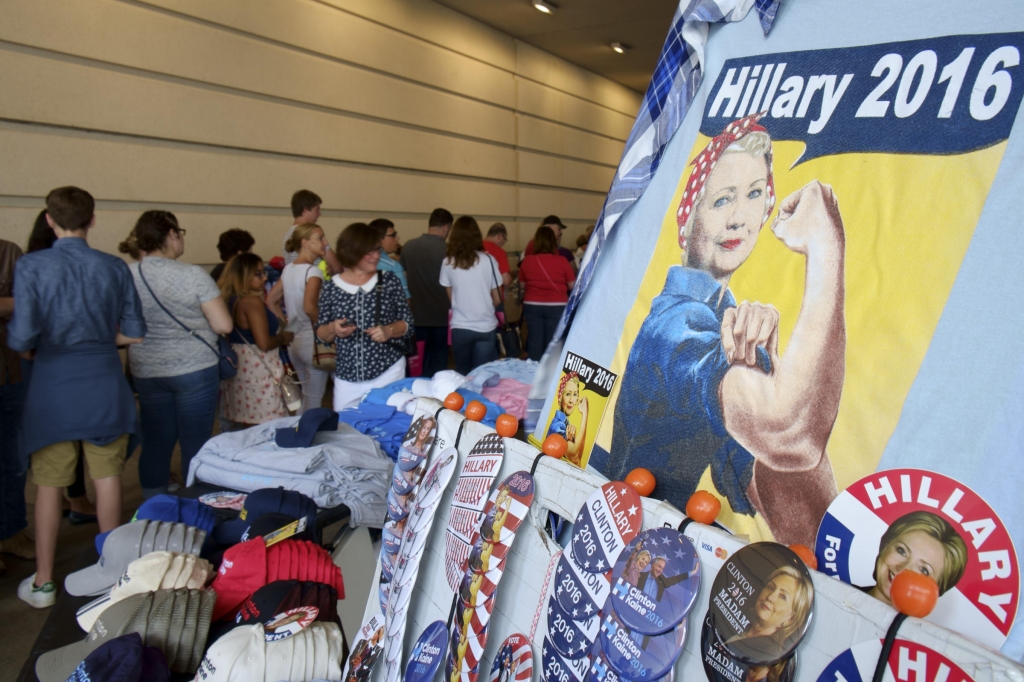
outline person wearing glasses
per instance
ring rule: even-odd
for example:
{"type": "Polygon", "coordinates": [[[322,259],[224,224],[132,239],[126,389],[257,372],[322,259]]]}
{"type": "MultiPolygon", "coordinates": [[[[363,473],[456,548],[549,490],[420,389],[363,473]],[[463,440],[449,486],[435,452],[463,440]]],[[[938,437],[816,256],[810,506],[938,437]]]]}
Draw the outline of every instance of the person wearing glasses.
{"type": "Polygon", "coordinates": [[[175,445],[180,442],[181,452],[180,482],[185,480],[191,459],[211,436],[217,409],[219,383],[217,335],[232,331],[231,316],[217,286],[202,267],[178,261],[185,249],[185,229],[181,228],[174,214],[168,211],[150,210],[141,215],[127,239],[119,245],[119,251],[128,254],[138,261],[129,265],[142,306],[148,332],[144,340],[129,349],[130,368],[140,405],[143,445],[139,463],[139,477],[144,498],[168,492],[171,479],[171,460],[175,445]]]}
{"type": "Polygon", "coordinates": [[[277,349],[291,343],[295,333],[282,330],[279,319],[266,305],[264,298],[264,285],[267,277],[262,259],[253,253],[243,253],[235,256],[229,261],[219,283],[221,292],[231,311],[234,327],[229,339],[238,357],[238,370],[235,377],[221,382],[221,394],[220,409],[222,420],[228,420],[235,429],[245,428],[288,415],[277,383],[285,372],[277,349]]]}
{"type": "Polygon", "coordinates": [[[379,270],[391,272],[398,278],[407,299],[411,298],[404,267],[396,256],[401,246],[397,231],[392,221],[384,218],[379,218],[369,223],[370,227],[378,230],[381,240],[380,252],[381,256],[377,266],[379,270]]]}

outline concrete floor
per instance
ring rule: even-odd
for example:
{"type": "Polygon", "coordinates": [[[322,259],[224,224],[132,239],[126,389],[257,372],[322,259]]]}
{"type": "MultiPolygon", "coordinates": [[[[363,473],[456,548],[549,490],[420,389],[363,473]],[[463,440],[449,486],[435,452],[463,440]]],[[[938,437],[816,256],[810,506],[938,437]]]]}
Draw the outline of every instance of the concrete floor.
{"type": "MultiPolygon", "coordinates": [[[[7,568],[7,573],[0,578],[0,668],[0,682],[9,682],[15,680],[49,614],[49,609],[36,610],[23,602],[16,595],[19,582],[35,571],[35,563],[4,554],[0,556],[7,568]]],[[[65,517],[61,527],[55,566],[56,579],[60,582],[69,571],[81,550],[93,543],[99,527],[95,523],[72,527],[65,517]]],[[[143,500],[138,479],[138,451],[128,460],[122,480],[124,500],[123,522],[127,522],[143,500]]],[[[35,487],[30,481],[25,488],[28,511],[29,533],[33,529],[35,487]]],[[[95,501],[95,492],[87,476],[88,497],[95,501]]],[[[178,459],[175,455],[174,468],[179,468],[178,459]]]]}

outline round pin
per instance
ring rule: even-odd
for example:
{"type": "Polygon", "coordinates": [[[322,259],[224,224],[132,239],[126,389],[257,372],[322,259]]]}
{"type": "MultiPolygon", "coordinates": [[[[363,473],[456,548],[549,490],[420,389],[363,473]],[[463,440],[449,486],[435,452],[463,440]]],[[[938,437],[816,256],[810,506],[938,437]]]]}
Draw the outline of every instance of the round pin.
{"type": "Polygon", "coordinates": [[[431,682],[437,671],[446,652],[447,633],[444,621],[438,620],[429,624],[424,630],[414,644],[405,670],[404,682],[431,682]]]}
{"type": "Polygon", "coordinates": [[[554,593],[560,607],[574,620],[585,620],[598,613],[610,593],[610,582],[608,573],[592,573],[581,570],[571,558],[568,552],[563,552],[556,568],[554,593]]]}
{"type": "MultiPolygon", "coordinates": [[[[900,672],[904,677],[925,680],[955,680],[959,682],[976,682],[974,678],[959,665],[942,653],[923,644],[896,637],[888,658],[883,680],[900,680],[900,672]]],[[[833,682],[844,679],[850,682],[870,682],[882,652],[883,639],[868,639],[845,650],[833,659],[816,678],[818,682],[833,682]]],[[[978,679],[993,679],[987,671],[971,665],[969,668],[981,673],[978,679]]]]}
{"type": "Polygon", "coordinates": [[[597,638],[598,629],[600,624],[600,616],[595,614],[585,621],[575,621],[565,612],[561,608],[554,597],[548,599],[546,610],[547,638],[563,658],[570,660],[576,660],[586,656],[597,638]]]}
{"type": "Polygon", "coordinates": [[[789,656],[800,642],[809,627],[813,610],[814,590],[809,572],[802,560],[785,546],[776,543],[760,542],[743,547],[730,556],[715,578],[711,591],[710,613],[715,634],[732,657],[749,664],[771,664],[789,656]]]}
{"type": "Polygon", "coordinates": [[[432,519],[438,504],[453,474],[458,462],[458,454],[456,448],[448,448],[440,453],[429,467],[421,480],[415,503],[412,512],[422,516],[429,511],[428,518],[432,519]]]}
{"type": "Polygon", "coordinates": [[[469,607],[460,600],[456,606],[456,614],[455,623],[467,631],[478,635],[485,630],[488,626],[494,605],[494,600],[489,600],[475,607],[469,607]]]}
{"type": "Polygon", "coordinates": [[[616,613],[624,625],[634,632],[656,636],[674,627],[685,618],[696,599],[700,583],[700,563],[693,545],[677,530],[670,528],[654,528],[643,532],[628,544],[618,557],[612,573],[611,586],[611,600],[616,613]]]}
{"type": "Polygon", "coordinates": [[[957,480],[931,471],[916,469],[891,469],[874,473],[848,486],[830,504],[819,526],[815,550],[820,571],[857,587],[888,604],[892,577],[903,570],[918,570],[922,564],[907,557],[933,556],[929,573],[939,586],[940,597],[936,607],[926,619],[997,649],[1004,644],[1017,615],[1021,580],[1018,555],[1004,523],[982,496],[957,480]],[[998,608],[993,606],[992,595],[1003,595],[998,608]]]}
{"type": "Polygon", "coordinates": [[[535,484],[533,476],[528,471],[517,471],[507,477],[494,489],[483,510],[484,514],[478,533],[485,540],[497,543],[511,544],[514,534],[525,517],[533,500],[535,492],[535,484]]]}
{"type": "Polygon", "coordinates": [[[533,652],[531,644],[525,635],[517,633],[507,637],[499,648],[492,665],[488,682],[531,682],[533,670],[533,652]]]}
{"type": "Polygon", "coordinates": [[[480,660],[483,654],[487,639],[487,632],[486,628],[479,634],[473,633],[470,628],[462,629],[460,623],[453,621],[450,632],[450,642],[452,647],[448,656],[451,669],[459,674],[471,675],[474,680],[478,673],[480,660]]]}
{"type": "Polygon", "coordinates": [[[466,571],[461,582],[459,592],[460,600],[470,606],[478,606],[484,603],[494,594],[497,584],[500,580],[504,568],[485,574],[474,573],[466,571]]]}
{"type": "Polygon", "coordinates": [[[380,582],[378,588],[378,596],[381,613],[386,615],[387,611],[391,582],[380,582]]]}
{"type": "MultiPolygon", "coordinates": [[[[710,612],[705,616],[701,637],[701,655],[705,671],[709,682],[792,682],[796,668],[797,652],[771,665],[749,665],[732,657],[715,635],[710,612]]],[[[837,678],[829,678],[832,682],[837,678]]]]}
{"type": "Polygon", "coordinates": [[[601,649],[610,666],[620,675],[634,682],[644,682],[662,677],[668,674],[681,652],[687,628],[685,620],[673,629],[658,635],[646,635],[633,631],[624,625],[615,613],[613,608],[603,610],[600,631],[601,649]]]}
{"type": "Polygon", "coordinates": [[[423,454],[410,451],[403,447],[399,449],[398,462],[398,466],[404,471],[409,471],[414,469],[424,461],[425,457],[423,454]]]}
{"type": "Polygon", "coordinates": [[[414,468],[418,464],[406,465],[402,464],[403,455],[410,459],[418,457],[420,461],[428,454],[434,441],[437,425],[436,419],[430,415],[422,415],[411,422],[409,428],[403,437],[399,455],[399,465],[406,470],[414,468]]]}
{"type": "Polygon", "coordinates": [[[621,482],[611,482],[603,485],[592,493],[580,510],[575,520],[572,539],[573,556],[580,568],[587,572],[600,573],[608,571],[627,543],[633,540],[640,531],[643,518],[642,501],[633,487],[621,482]]]}
{"type": "Polygon", "coordinates": [[[393,520],[397,521],[406,517],[409,513],[409,509],[413,496],[411,492],[407,494],[399,494],[392,488],[388,490],[387,503],[387,509],[389,517],[393,520]]]}
{"type": "Polygon", "coordinates": [[[503,569],[509,548],[507,544],[488,541],[477,535],[467,561],[468,570],[475,573],[487,573],[499,569],[503,569]]]}
{"type": "Polygon", "coordinates": [[[382,642],[384,635],[384,616],[375,613],[361,627],[352,646],[352,651],[346,664],[345,673],[342,679],[369,680],[370,671],[383,649],[382,642]]]}
{"type": "Polygon", "coordinates": [[[395,569],[394,556],[387,552],[382,552],[380,556],[381,560],[381,573],[383,582],[390,582],[393,578],[395,569]]]}
{"type": "Polygon", "coordinates": [[[404,519],[397,522],[393,521],[388,521],[384,526],[382,530],[382,544],[383,548],[387,553],[394,554],[400,550],[402,542],[402,533],[404,529],[404,519]]]}
{"type": "MultiPolygon", "coordinates": [[[[632,682],[627,678],[621,676],[609,663],[601,647],[601,641],[598,637],[591,650],[591,665],[588,677],[588,682],[632,682]]],[[[674,678],[674,666],[663,678],[657,678],[662,682],[673,682],[674,678]]],[[[653,680],[644,682],[655,682],[653,680]]]]}
{"type": "Polygon", "coordinates": [[[541,679],[547,682],[585,682],[590,666],[590,658],[586,656],[575,660],[568,660],[561,656],[548,638],[545,638],[542,645],[541,670],[541,679]]]}
{"type": "Polygon", "coordinates": [[[417,480],[416,469],[406,471],[395,465],[392,480],[392,487],[398,494],[407,494],[412,491],[416,484],[417,480]]]}

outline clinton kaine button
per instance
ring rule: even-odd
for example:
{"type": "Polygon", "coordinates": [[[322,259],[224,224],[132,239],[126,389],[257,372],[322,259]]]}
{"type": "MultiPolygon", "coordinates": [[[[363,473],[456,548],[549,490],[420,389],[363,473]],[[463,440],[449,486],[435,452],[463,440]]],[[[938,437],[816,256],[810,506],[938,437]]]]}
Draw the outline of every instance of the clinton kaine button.
{"type": "Polygon", "coordinates": [[[498,651],[493,662],[488,682],[528,682],[532,681],[533,665],[533,653],[531,644],[525,635],[517,633],[510,636],[503,642],[498,651]]]}
{"type": "Polygon", "coordinates": [[[867,590],[869,594],[889,604],[889,588],[894,574],[907,569],[931,575],[939,585],[941,598],[927,620],[965,634],[995,649],[1004,643],[1016,616],[1020,589],[1020,575],[1016,552],[1007,530],[992,508],[970,488],[941,474],[918,469],[895,469],[876,473],[857,481],[836,497],[827,510],[818,531],[815,550],[820,571],[867,590]]]}
{"type": "Polygon", "coordinates": [[[719,571],[712,586],[710,612],[716,636],[732,657],[749,664],[771,664],[789,656],[801,640],[809,627],[813,606],[814,590],[810,575],[803,561],[784,545],[768,542],[758,542],[739,549],[725,563],[719,571]]]}
{"type": "Polygon", "coordinates": [[[549,639],[545,638],[542,647],[542,658],[541,679],[547,682],[585,682],[590,666],[590,660],[588,656],[574,660],[567,660],[559,654],[549,639]]]}
{"type": "Polygon", "coordinates": [[[603,485],[591,495],[581,509],[575,520],[572,542],[572,552],[578,566],[587,572],[602,573],[609,570],[625,545],[636,537],[640,530],[643,518],[642,504],[639,496],[632,486],[621,482],[611,482],[603,485]]]}
{"type": "Polygon", "coordinates": [[[596,639],[600,620],[599,616],[595,614],[585,621],[575,621],[559,607],[556,599],[551,597],[547,605],[547,638],[564,658],[574,660],[585,657],[592,647],[596,639]]]}
{"type": "MultiPolygon", "coordinates": [[[[887,663],[886,680],[902,682],[931,680],[947,682],[975,682],[972,678],[955,663],[945,656],[922,644],[896,638],[887,663]]],[[[818,682],[834,682],[844,679],[848,682],[871,682],[882,648],[882,640],[869,640],[851,647],[832,660],[817,678],[818,682]]]]}
{"type": "MultiPolygon", "coordinates": [[[[701,639],[701,655],[707,677],[710,682],[792,682],[796,668],[797,651],[788,657],[772,665],[748,665],[733,658],[714,634],[710,613],[705,616],[701,639]]],[[[830,679],[821,682],[836,682],[840,678],[830,679]]]]}
{"type": "MultiPolygon", "coordinates": [[[[618,674],[605,657],[601,648],[601,642],[599,637],[591,650],[591,665],[588,677],[588,682],[630,682],[628,679],[618,674]]],[[[674,678],[674,669],[670,669],[669,673],[665,676],[660,678],[661,682],[673,682],[674,678]]]]}
{"type": "Polygon", "coordinates": [[[598,613],[610,593],[610,582],[608,574],[586,572],[577,567],[567,552],[563,553],[558,563],[556,571],[555,596],[560,607],[574,620],[585,620],[598,613]]]}
{"type": "Polygon", "coordinates": [[[404,682],[431,682],[435,675],[445,654],[446,648],[447,632],[444,621],[438,620],[429,624],[417,640],[412,649],[405,673],[404,682]]]}
{"type": "Polygon", "coordinates": [[[624,624],[633,631],[650,635],[660,634],[674,627],[683,620],[695,601],[700,583],[700,563],[692,544],[679,531],[669,528],[656,528],[645,531],[626,546],[615,563],[611,583],[611,600],[616,613],[624,624]]]}
{"type": "Polygon", "coordinates": [[[611,667],[620,675],[635,682],[644,682],[662,677],[668,674],[681,652],[686,634],[686,622],[684,621],[674,629],[659,635],[645,635],[634,632],[623,624],[616,615],[613,609],[606,609],[601,618],[600,633],[601,650],[611,667]]]}

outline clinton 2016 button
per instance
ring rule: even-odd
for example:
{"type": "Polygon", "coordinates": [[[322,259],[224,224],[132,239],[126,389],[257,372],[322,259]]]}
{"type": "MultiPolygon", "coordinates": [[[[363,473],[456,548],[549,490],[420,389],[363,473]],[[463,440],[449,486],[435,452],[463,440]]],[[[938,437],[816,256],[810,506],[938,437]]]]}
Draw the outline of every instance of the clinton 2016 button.
{"type": "Polygon", "coordinates": [[[576,660],[586,656],[596,640],[600,619],[596,613],[590,619],[583,621],[575,621],[561,609],[556,599],[552,596],[547,603],[547,637],[560,655],[569,660],[576,660]]]}
{"type": "Polygon", "coordinates": [[[446,646],[447,632],[444,621],[438,620],[427,626],[414,645],[412,649],[405,673],[404,682],[431,682],[435,675],[446,652],[446,646]]]}
{"type": "MultiPolygon", "coordinates": [[[[958,665],[943,654],[922,644],[897,638],[891,650],[883,680],[913,679],[918,680],[946,680],[958,682],[975,682],[973,678],[958,665]]],[[[817,678],[817,682],[833,682],[844,679],[850,682],[871,682],[884,642],[878,638],[859,643],[844,651],[830,662],[817,678]]],[[[986,679],[991,679],[992,675],[983,673],[986,679]]]]}
{"type": "Polygon", "coordinates": [[[547,682],[585,682],[590,666],[590,658],[586,657],[574,660],[567,660],[558,653],[549,639],[545,638],[542,647],[542,660],[541,679],[547,682]]]}
{"type": "Polygon", "coordinates": [[[656,635],[671,629],[684,619],[696,599],[700,582],[700,563],[692,544],[677,530],[670,528],[654,528],[643,532],[625,547],[617,559],[612,575],[611,588],[611,600],[616,613],[624,625],[633,631],[649,635],[656,635]]]}
{"type": "Polygon", "coordinates": [[[871,474],[849,486],[832,501],[819,526],[815,548],[819,571],[861,588],[879,600],[891,604],[889,595],[892,577],[906,569],[929,574],[938,584],[941,597],[927,620],[959,632],[998,650],[1004,644],[1015,619],[1019,603],[1020,581],[1018,558],[1008,531],[994,510],[972,489],[953,479],[931,471],[915,469],[892,469],[871,474]]]}
{"type": "Polygon", "coordinates": [[[525,635],[517,633],[510,636],[503,642],[498,651],[493,662],[488,682],[531,682],[533,670],[533,652],[531,644],[525,635]]]}
{"type": "MultiPolygon", "coordinates": [[[[705,616],[701,639],[701,655],[705,671],[709,682],[792,682],[796,668],[797,652],[771,665],[749,665],[733,658],[715,636],[710,613],[705,616]]],[[[831,677],[826,682],[834,682],[839,678],[831,677]]]]}
{"type": "Polygon", "coordinates": [[[388,516],[393,520],[397,521],[404,518],[408,515],[411,502],[413,497],[412,493],[406,494],[399,494],[392,488],[388,490],[387,503],[388,516]]]}
{"type": "Polygon", "coordinates": [[[625,626],[617,617],[613,609],[605,608],[601,618],[600,633],[601,650],[611,667],[622,676],[634,682],[644,682],[662,677],[668,674],[681,652],[687,628],[685,620],[669,631],[658,635],[646,635],[634,632],[625,626]]]}
{"type": "MultiPolygon", "coordinates": [[[[598,637],[590,652],[591,660],[591,665],[588,677],[588,682],[632,682],[620,675],[615,670],[609,663],[602,650],[600,637],[598,637]]],[[[662,682],[673,682],[674,678],[674,668],[665,676],[658,679],[662,682]]]]}
{"type": "Polygon", "coordinates": [[[391,487],[399,494],[407,494],[412,491],[416,484],[418,479],[418,470],[414,469],[409,471],[402,470],[397,464],[394,468],[391,487]]]}
{"type": "Polygon", "coordinates": [[[788,548],[777,543],[759,542],[744,547],[734,553],[719,571],[712,585],[710,611],[715,634],[732,657],[749,664],[770,664],[790,656],[808,629],[812,613],[814,590],[809,572],[802,560],[788,548]]]}
{"type": "Polygon", "coordinates": [[[575,520],[572,542],[572,552],[578,566],[587,572],[600,573],[608,571],[627,543],[633,540],[640,531],[643,517],[642,503],[638,494],[631,486],[621,482],[611,482],[603,485],[588,498],[575,520]]]}
{"type": "Polygon", "coordinates": [[[579,569],[566,551],[560,558],[556,570],[555,596],[560,607],[574,620],[585,620],[598,613],[610,593],[610,581],[607,573],[590,573],[579,569]]]}

